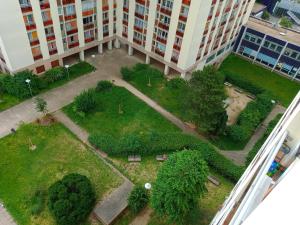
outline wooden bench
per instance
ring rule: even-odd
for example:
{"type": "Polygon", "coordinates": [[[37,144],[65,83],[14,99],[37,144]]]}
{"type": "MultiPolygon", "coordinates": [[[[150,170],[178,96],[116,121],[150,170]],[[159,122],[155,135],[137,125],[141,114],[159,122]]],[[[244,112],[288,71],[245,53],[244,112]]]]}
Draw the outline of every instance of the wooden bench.
{"type": "Polygon", "coordinates": [[[218,178],[209,175],[208,178],[209,181],[215,185],[218,186],[220,185],[220,182],[216,179],[218,178]]]}
{"type": "Polygon", "coordinates": [[[165,154],[161,155],[157,155],[156,158],[157,161],[164,161],[168,159],[168,156],[165,154]]]}
{"type": "Polygon", "coordinates": [[[131,162],[141,162],[141,156],[139,155],[131,155],[129,156],[128,157],[128,161],[131,162]]]}

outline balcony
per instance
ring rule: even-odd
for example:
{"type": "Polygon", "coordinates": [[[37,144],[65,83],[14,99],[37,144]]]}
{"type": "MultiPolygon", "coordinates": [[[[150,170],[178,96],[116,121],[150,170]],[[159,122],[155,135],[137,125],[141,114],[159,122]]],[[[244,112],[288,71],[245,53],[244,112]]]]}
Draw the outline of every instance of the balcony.
{"type": "Polygon", "coordinates": [[[73,28],[67,31],[67,35],[73,34],[78,32],[78,29],[77,28],[73,28]]]}
{"type": "Polygon", "coordinates": [[[28,31],[36,29],[36,25],[33,23],[31,24],[25,24],[27,32],[28,31]]]}
{"type": "Polygon", "coordinates": [[[172,9],[164,7],[161,7],[160,12],[169,16],[171,16],[172,13],[172,9]]]}
{"type": "Polygon", "coordinates": [[[93,15],[94,14],[94,10],[93,9],[89,9],[82,12],[83,17],[93,15]]]}
{"type": "Polygon", "coordinates": [[[47,9],[50,8],[50,5],[48,1],[40,1],[40,6],[41,10],[47,9]]]}
{"type": "Polygon", "coordinates": [[[21,9],[22,13],[25,13],[32,12],[32,8],[30,3],[26,3],[28,4],[21,4],[21,9]]]}
{"type": "Polygon", "coordinates": [[[184,22],[188,21],[187,20],[187,16],[183,15],[181,15],[179,16],[179,20],[180,20],[184,22]]]}
{"type": "Polygon", "coordinates": [[[105,25],[109,23],[109,19],[104,19],[103,21],[103,25],[105,25]]]}
{"type": "Polygon", "coordinates": [[[177,35],[181,37],[185,36],[183,35],[185,34],[181,31],[177,30],[176,32],[176,36],[177,35]]]}
{"type": "Polygon", "coordinates": [[[86,37],[85,39],[85,43],[88,43],[94,41],[96,39],[93,37],[86,37]]]}
{"type": "Polygon", "coordinates": [[[127,38],[128,36],[129,35],[125,32],[123,32],[122,35],[123,37],[127,38]]]}
{"type": "Polygon", "coordinates": [[[68,46],[68,48],[72,48],[77,47],[79,46],[79,42],[73,42],[75,43],[70,43],[68,46]]]}
{"type": "Polygon", "coordinates": [[[34,54],[33,59],[36,61],[43,58],[42,54],[37,54],[39,55],[35,55],[34,54]]]}
{"type": "Polygon", "coordinates": [[[133,42],[139,45],[142,45],[142,41],[136,38],[133,38],[133,42]]]}
{"type": "Polygon", "coordinates": [[[33,39],[35,40],[30,40],[30,44],[31,46],[35,46],[39,44],[39,40],[37,39],[33,39]]]}
{"type": "Polygon", "coordinates": [[[47,19],[49,20],[43,21],[44,26],[48,26],[53,24],[53,23],[52,19],[47,19]]]}
{"type": "Polygon", "coordinates": [[[165,23],[158,22],[158,27],[159,27],[167,31],[169,30],[169,25],[167,24],[163,24],[165,23]]]}
{"type": "Polygon", "coordinates": [[[123,25],[124,25],[128,26],[128,21],[124,20],[123,20],[123,25]]]}
{"type": "Polygon", "coordinates": [[[139,27],[135,26],[134,25],[134,30],[138,32],[143,33],[143,29],[139,27]]]}
{"type": "Polygon", "coordinates": [[[159,42],[165,44],[167,43],[167,40],[158,36],[157,35],[156,40],[159,42]]]}
{"type": "Polygon", "coordinates": [[[53,33],[54,34],[50,34],[46,35],[47,42],[48,41],[56,40],[55,39],[55,34],[53,33]]]}
{"type": "Polygon", "coordinates": [[[62,1],[64,5],[71,4],[75,4],[75,0],[64,0],[62,1]]]}
{"type": "Polygon", "coordinates": [[[135,12],[135,16],[143,20],[144,20],[144,15],[140,14],[137,12],[135,12]]]}
{"type": "Polygon", "coordinates": [[[154,52],[162,57],[164,57],[165,53],[166,52],[162,52],[160,49],[156,48],[155,48],[154,52]]]}
{"type": "Polygon", "coordinates": [[[88,30],[94,28],[95,27],[94,23],[90,23],[88,24],[84,24],[84,30],[88,30]]]}
{"type": "Polygon", "coordinates": [[[171,61],[177,64],[178,62],[178,57],[172,56],[171,59],[171,61]]]}
{"type": "Polygon", "coordinates": [[[76,19],[76,14],[74,11],[74,14],[69,15],[65,15],[65,21],[67,21],[71,20],[76,19]]]}
{"type": "Polygon", "coordinates": [[[180,46],[176,44],[174,44],[173,47],[173,49],[177,49],[175,50],[180,51],[181,50],[181,46],[180,46]]]}
{"type": "Polygon", "coordinates": [[[129,11],[129,9],[125,7],[123,7],[123,11],[128,13],[129,11]]]}
{"type": "Polygon", "coordinates": [[[107,11],[109,10],[109,6],[107,5],[105,6],[103,6],[102,9],[103,13],[105,11],[107,11]]]}
{"type": "Polygon", "coordinates": [[[105,31],[104,33],[103,31],[103,37],[108,37],[109,35],[109,31],[105,31]]]}
{"type": "Polygon", "coordinates": [[[53,50],[49,50],[49,54],[52,55],[57,54],[58,50],[57,52],[57,49],[51,49],[53,50]]]}

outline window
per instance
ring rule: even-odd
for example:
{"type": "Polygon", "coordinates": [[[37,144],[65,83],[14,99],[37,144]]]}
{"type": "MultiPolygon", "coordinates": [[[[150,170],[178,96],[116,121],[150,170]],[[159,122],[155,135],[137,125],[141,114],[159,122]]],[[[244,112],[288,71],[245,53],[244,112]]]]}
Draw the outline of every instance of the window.
{"type": "Polygon", "coordinates": [[[180,22],[178,24],[178,30],[182,32],[186,31],[185,30],[185,24],[180,22]]]}
{"type": "Polygon", "coordinates": [[[263,46],[267,48],[269,47],[270,43],[269,41],[265,41],[263,46]]]}
{"type": "Polygon", "coordinates": [[[67,5],[65,8],[65,15],[69,16],[70,15],[74,15],[75,13],[75,6],[73,5],[67,5]]]}
{"type": "Polygon", "coordinates": [[[89,17],[83,18],[83,24],[88,24],[93,23],[93,17],[91,16],[89,17]]]}
{"type": "Polygon", "coordinates": [[[276,51],[276,52],[280,53],[282,51],[283,47],[281,46],[277,46],[276,51]]]}
{"type": "Polygon", "coordinates": [[[297,52],[292,52],[291,56],[289,57],[296,59],[298,54],[297,52]]]}
{"type": "Polygon", "coordinates": [[[275,44],[271,43],[270,45],[270,49],[273,50],[275,50],[276,46],[275,44]]]}

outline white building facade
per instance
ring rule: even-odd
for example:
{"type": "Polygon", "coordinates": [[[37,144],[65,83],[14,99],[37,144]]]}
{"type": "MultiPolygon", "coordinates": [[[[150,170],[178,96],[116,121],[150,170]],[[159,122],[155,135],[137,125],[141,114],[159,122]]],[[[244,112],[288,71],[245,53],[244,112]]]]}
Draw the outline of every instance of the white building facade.
{"type": "Polygon", "coordinates": [[[299,218],[297,205],[300,200],[298,192],[300,188],[300,178],[299,180],[300,167],[300,91],[261,148],[236,185],[211,223],[211,225],[239,225],[243,224],[247,225],[270,224],[285,224],[294,225],[299,224],[299,218]]]}
{"type": "Polygon", "coordinates": [[[247,21],[255,0],[42,0],[0,0],[2,4],[0,8],[0,70],[7,72],[14,73],[28,68],[38,74],[58,65],[62,66],[66,57],[76,54],[84,61],[85,50],[96,47],[101,54],[105,45],[108,49],[119,48],[121,44],[128,46],[128,52],[131,56],[136,50],[146,54],[146,63],[150,63],[151,58],[165,64],[165,74],[168,74],[170,68],[180,72],[184,78],[186,73],[197,69],[202,69],[205,64],[214,63],[231,50],[240,29],[247,21]]]}

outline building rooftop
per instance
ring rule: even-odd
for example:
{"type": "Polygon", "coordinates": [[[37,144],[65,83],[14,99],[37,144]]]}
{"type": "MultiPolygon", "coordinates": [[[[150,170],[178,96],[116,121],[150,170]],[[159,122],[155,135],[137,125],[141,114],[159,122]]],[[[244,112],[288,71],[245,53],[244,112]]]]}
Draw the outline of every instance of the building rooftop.
{"type": "Polygon", "coordinates": [[[267,34],[275,38],[290,42],[296,45],[300,45],[300,32],[288,29],[285,29],[277,25],[270,22],[259,19],[258,18],[250,17],[248,22],[247,22],[246,26],[257,31],[267,34]]]}
{"type": "Polygon", "coordinates": [[[259,3],[255,3],[252,9],[252,14],[256,14],[261,12],[267,8],[268,7],[263,4],[259,3]]]}

